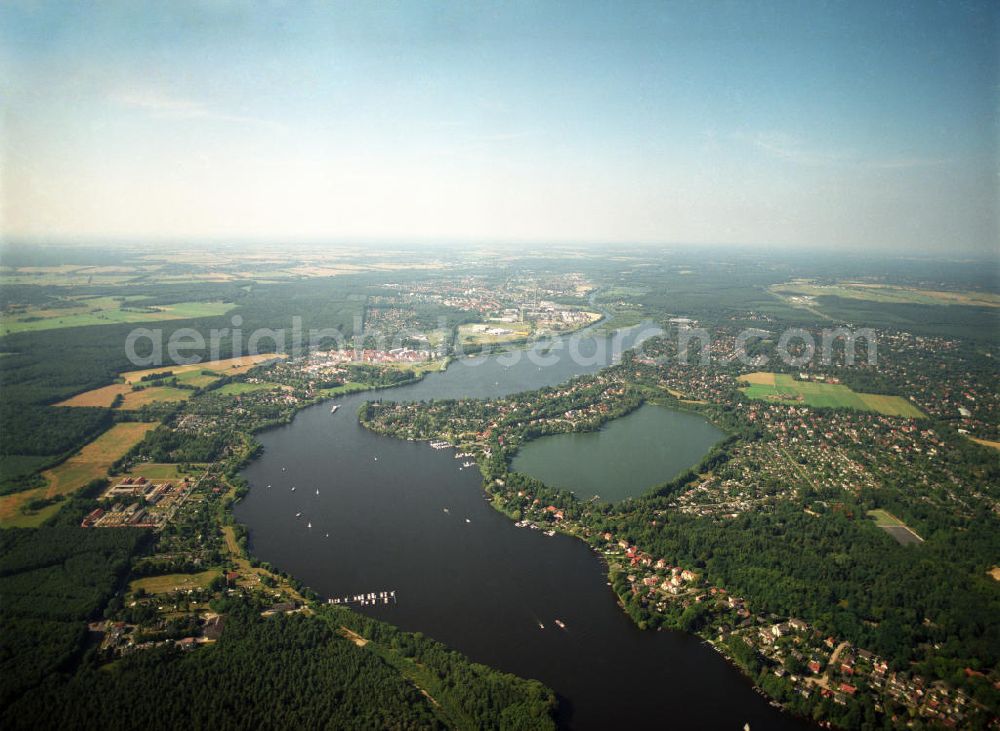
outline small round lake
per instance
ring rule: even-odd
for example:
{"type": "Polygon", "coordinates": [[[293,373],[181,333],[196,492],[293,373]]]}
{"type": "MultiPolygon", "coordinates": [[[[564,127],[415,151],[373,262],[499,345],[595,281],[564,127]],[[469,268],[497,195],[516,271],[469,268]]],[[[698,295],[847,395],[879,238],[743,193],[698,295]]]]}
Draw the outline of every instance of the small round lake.
{"type": "Polygon", "coordinates": [[[652,487],[666,482],[699,462],[712,446],[724,437],[724,433],[699,415],[647,404],[627,416],[611,421],[597,432],[562,434],[542,437],[523,446],[513,460],[512,469],[541,480],[550,486],[573,490],[583,499],[597,494],[602,501],[613,502],[642,495],[652,487]]]}

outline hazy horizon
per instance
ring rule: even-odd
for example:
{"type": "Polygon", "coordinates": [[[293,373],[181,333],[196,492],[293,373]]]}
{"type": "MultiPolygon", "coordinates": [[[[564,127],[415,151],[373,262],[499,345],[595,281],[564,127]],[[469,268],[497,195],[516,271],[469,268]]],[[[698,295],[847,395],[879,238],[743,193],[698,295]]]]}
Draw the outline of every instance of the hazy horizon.
{"type": "Polygon", "coordinates": [[[755,247],[978,257],[997,254],[997,7],[989,3],[769,3],[744,6],[679,2],[622,6],[601,3],[309,6],[108,4],[96,7],[54,3],[9,3],[0,8],[0,75],[9,94],[2,122],[2,238],[9,243],[187,242],[319,245],[392,245],[755,247]]]}

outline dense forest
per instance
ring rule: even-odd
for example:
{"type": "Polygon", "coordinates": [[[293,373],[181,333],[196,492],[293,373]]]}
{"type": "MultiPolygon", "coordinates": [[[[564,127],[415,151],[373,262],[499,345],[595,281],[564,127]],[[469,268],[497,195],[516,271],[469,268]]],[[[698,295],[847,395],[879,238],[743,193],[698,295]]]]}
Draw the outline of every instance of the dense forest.
{"type": "Polygon", "coordinates": [[[109,669],[87,666],[67,683],[48,682],[6,708],[4,724],[7,728],[33,728],[40,717],[55,727],[176,729],[180,727],[227,728],[408,728],[439,727],[429,700],[377,656],[336,635],[327,624],[301,616],[262,619],[250,606],[231,613],[219,645],[190,653],[167,647],[129,655],[109,669]]]}
{"type": "MultiPolygon", "coordinates": [[[[52,677],[4,707],[5,728],[35,728],[39,717],[59,727],[171,729],[181,727],[239,728],[422,728],[537,729],[553,727],[554,697],[541,685],[469,663],[465,658],[417,635],[409,635],[341,609],[323,609],[319,617],[299,614],[261,617],[260,607],[240,599],[228,604],[226,630],[216,645],[189,652],[168,645],[129,655],[108,668],[88,662],[67,681],[52,677]],[[373,640],[366,644],[346,638],[337,630],[344,624],[373,640]]],[[[19,626],[21,641],[44,626],[19,626]]]]}
{"type": "Polygon", "coordinates": [[[86,635],[85,621],[97,618],[127,572],[132,556],[142,549],[148,539],[147,531],[129,529],[92,531],[69,526],[68,528],[0,529],[0,622],[4,630],[0,634],[0,707],[8,707],[13,698],[60,670],[69,668],[82,651],[86,635]]]}

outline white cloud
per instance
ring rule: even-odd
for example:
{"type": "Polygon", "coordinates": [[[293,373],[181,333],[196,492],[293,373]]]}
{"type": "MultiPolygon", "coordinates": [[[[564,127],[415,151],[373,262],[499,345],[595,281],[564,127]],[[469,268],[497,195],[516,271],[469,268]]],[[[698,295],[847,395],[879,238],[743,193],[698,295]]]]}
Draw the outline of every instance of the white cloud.
{"type": "Polygon", "coordinates": [[[146,112],[157,117],[190,120],[198,119],[243,124],[257,125],[281,129],[282,125],[273,121],[250,116],[231,114],[217,109],[201,101],[182,97],[173,96],[156,89],[124,89],[110,93],[110,100],[121,106],[146,112]]]}
{"type": "MultiPolygon", "coordinates": [[[[880,158],[868,158],[851,149],[824,149],[811,145],[792,135],[781,132],[768,132],[755,134],[751,139],[753,146],[771,156],[796,164],[808,166],[838,166],[881,170],[904,169],[942,165],[951,161],[943,158],[907,156],[880,158]]],[[[737,138],[746,139],[741,133],[737,138]]]]}
{"type": "Polygon", "coordinates": [[[759,133],[753,138],[753,145],[768,154],[795,163],[809,165],[822,165],[841,164],[848,161],[852,157],[849,153],[811,148],[804,145],[802,141],[791,135],[779,132],[759,133]]]}

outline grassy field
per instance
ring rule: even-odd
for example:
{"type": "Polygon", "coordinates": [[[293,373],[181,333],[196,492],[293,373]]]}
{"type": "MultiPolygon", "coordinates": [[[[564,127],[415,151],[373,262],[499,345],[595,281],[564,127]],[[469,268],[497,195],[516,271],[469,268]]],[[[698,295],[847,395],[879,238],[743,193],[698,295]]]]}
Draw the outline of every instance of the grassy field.
{"type": "Polygon", "coordinates": [[[772,387],[776,385],[776,381],[775,378],[777,374],[769,372],[756,372],[741,376],[741,380],[751,385],[768,386],[772,387]]]}
{"type": "Polygon", "coordinates": [[[226,395],[238,395],[258,391],[279,389],[281,385],[270,383],[256,383],[234,382],[225,385],[216,390],[215,393],[226,395]]]}
{"type": "Polygon", "coordinates": [[[134,594],[137,590],[141,589],[150,594],[160,594],[196,588],[205,588],[217,577],[221,575],[221,569],[210,569],[199,573],[189,574],[170,574],[140,578],[129,583],[129,591],[134,594]]]}
{"type": "Polygon", "coordinates": [[[168,305],[159,305],[149,311],[138,309],[138,303],[135,309],[122,308],[122,303],[110,297],[73,300],[79,304],[71,307],[54,309],[31,309],[15,315],[5,315],[0,322],[0,336],[19,332],[122,323],[135,323],[196,318],[223,315],[236,305],[219,302],[185,302],[168,305]]]}
{"type": "Polygon", "coordinates": [[[924,418],[924,414],[912,403],[901,397],[888,395],[856,393],[871,410],[887,415],[911,418],[924,418]]]}
{"type": "Polygon", "coordinates": [[[218,380],[222,376],[218,372],[205,369],[200,370],[188,371],[175,375],[178,383],[191,386],[198,388],[202,388],[218,380]]]}
{"type": "Polygon", "coordinates": [[[845,385],[795,380],[793,375],[760,372],[744,375],[739,379],[749,385],[741,389],[749,398],[815,407],[849,408],[861,411],[871,411],[890,416],[901,416],[911,418],[921,418],[925,415],[908,401],[900,397],[855,392],[845,385]]]}
{"type": "MultiPolygon", "coordinates": [[[[0,497],[0,521],[4,524],[22,515],[20,508],[33,500],[71,494],[94,479],[105,477],[111,464],[143,438],[147,432],[156,427],[157,423],[142,423],[130,422],[117,424],[62,463],[42,473],[47,482],[46,486],[0,497]]],[[[44,510],[31,516],[35,519],[34,525],[40,524],[44,518],[38,517],[44,510]]]]}
{"type": "Polygon", "coordinates": [[[63,504],[62,502],[57,502],[46,506],[37,511],[25,513],[19,511],[9,518],[3,517],[0,521],[0,527],[7,528],[37,528],[60,510],[63,504]]]}
{"type": "Polygon", "coordinates": [[[412,371],[416,374],[421,374],[429,372],[440,371],[442,367],[443,360],[429,360],[415,363],[404,362],[384,364],[387,366],[399,370],[408,370],[412,371]]]}
{"type": "Polygon", "coordinates": [[[354,393],[371,390],[370,386],[364,384],[352,382],[348,382],[339,386],[321,389],[322,395],[327,397],[354,393]]]}
{"type": "Polygon", "coordinates": [[[618,330],[634,326],[640,323],[644,319],[641,311],[636,309],[614,308],[611,312],[611,316],[598,326],[598,332],[611,333],[618,330]]]}

